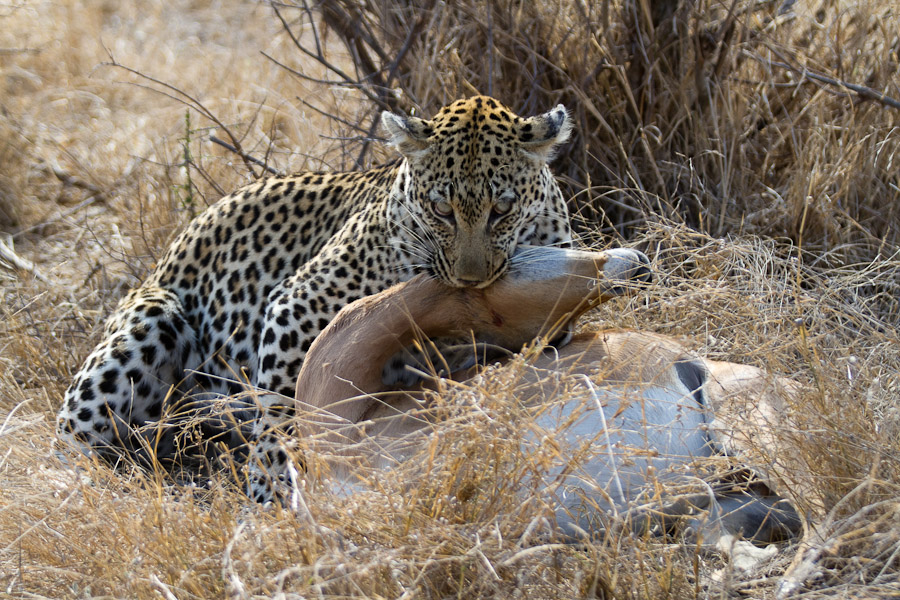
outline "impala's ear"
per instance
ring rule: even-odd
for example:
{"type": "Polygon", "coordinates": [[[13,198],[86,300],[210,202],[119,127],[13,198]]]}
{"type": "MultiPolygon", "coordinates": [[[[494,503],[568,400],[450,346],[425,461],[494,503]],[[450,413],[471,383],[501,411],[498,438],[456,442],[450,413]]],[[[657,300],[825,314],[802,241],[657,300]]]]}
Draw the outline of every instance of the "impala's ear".
{"type": "Polygon", "coordinates": [[[383,126],[389,137],[389,144],[397,148],[402,154],[408,158],[421,156],[429,149],[429,139],[434,132],[431,122],[415,117],[405,117],[384,111],[381,118],[383,126]]]}
{"type": "Polygon", "coordinates": [[[524,119],[517,123],[516,133],[519,144],[525,154],[546,162],[552,160],[558,147],[569,139],[572,127],[571,120],[565,107],[561,104],[544,114],[524,119]]]}

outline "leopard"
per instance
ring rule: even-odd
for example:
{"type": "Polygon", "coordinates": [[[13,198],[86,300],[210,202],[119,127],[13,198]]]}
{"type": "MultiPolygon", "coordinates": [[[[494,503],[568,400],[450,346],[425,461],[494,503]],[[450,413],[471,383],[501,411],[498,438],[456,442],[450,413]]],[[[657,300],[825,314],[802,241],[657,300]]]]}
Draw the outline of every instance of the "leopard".
{"type": "MultiPolygon", "coordinates": [[[[268,431],[291,418],[297,377],[310,344],[343,306],[423,273],[456,288],[489,286],[506,272],[518,244],[569,246],[573,238],[567,203],[548,165],[571,136],[571,118],[562,103],[537,116],[521,117],[493,97],[477,96],[451,102],[430,119],[383,111],[380,122],[398,158],[366,170],[341,172],[310,171],[258,180],[217,201],[189,222],[142,284],[125,294],[107,321],[101,341],[87,357],[67,389],[57,419],[57,437],[66,445],[103,456],[138,454],[160,457],[176,455],[181,446],[177,416],[226,403],[228,419],[202,421],[200,437],[222,435],[226,446],[244,448],[282,474],[286,455],[268,431]]],[[[260,502],[272,497],[271,484],[258,474],[248,485],[248,493],[260,502]]]]}

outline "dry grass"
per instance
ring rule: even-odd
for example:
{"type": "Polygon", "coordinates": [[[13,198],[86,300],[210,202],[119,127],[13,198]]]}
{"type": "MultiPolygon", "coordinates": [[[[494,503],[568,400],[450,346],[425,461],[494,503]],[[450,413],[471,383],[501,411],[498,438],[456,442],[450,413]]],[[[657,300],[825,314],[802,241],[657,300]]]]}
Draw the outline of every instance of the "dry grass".
{"type": "Polygon", "coordinates": [[[774,596],[778,578],[793,559],[784,590],[807,596],[877,597],[897,594],[900,539],[896,498],[900,489],[898,315],[900,196],[897,109],[778,65],[783,62],[898,97],[898,11],[874,0],[797,5],[783,15],[773,2],[457,2],[411,8],[404,2],[335,1],[315,31],[302,8],[280,7],[280,14],[305,48],[314,49],[317,30],[328,61],[360,85],[333,87],[311,81],[341,77],[297,49],[270,5],[179,0],[136,4],[18,1],[0,5],[0,237],[36,270],[0,269],[0,597],[431,597],[628,598],[774,596]],[[732,572],[718,554],[619,536],[583,550],[540,543],[540,506],[523,505],[481,467],[483,459],[510,460],[502,440],[517,436],[503,380],[456,390],[446,401],[476,403],[492,421],[467,420],[448,431],[431,472],[399,471],[369,491],[345,498],[316,490],[300,513],[252,506],[224,477],[196,488],[169,485],[164,475],[85,462],[74,469],[53,456],[51,423],[65,388],[118,298],[148,272],[174,230],[220,195],[253,177],[241,159],[206,141],[216,117],[215,132],[281,171],[366,164],[385,155],[362,145],[381,106],[431,113],[452,98],[489,92],[526,114],[563,102],[573,111],[579,133],[556,165],[580,209],[586,241],[625,237],[649,253],[660,280],[641,298],[615,301],[596,313],[598,322],[673,334],[707,357],[752,363],[806,384],[779,433],[794,449],[807,481],[783,471],[787,484],[814,490],[801,506],[811,521],[811,534],[754,573],[732,572]],[[116,62],[191,95],[188,105],[153,91],[167,88],[110,63],[116,62]],[[304,75],[294,77],[259,51],[304,75]]]}

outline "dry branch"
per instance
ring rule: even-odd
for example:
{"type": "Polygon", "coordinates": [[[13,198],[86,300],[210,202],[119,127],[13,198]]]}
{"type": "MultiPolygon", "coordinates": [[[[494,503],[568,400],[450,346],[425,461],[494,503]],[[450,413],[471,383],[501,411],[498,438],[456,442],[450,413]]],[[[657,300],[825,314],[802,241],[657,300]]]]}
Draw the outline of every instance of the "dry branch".
{"type": "Polygon", "coordinates": [[[99,187],[93,184],[84,181],[74,176],[60,167],[61,166],[54,164],[44,163],[38,166],[38,170],[49,171],[60,181],[64,184],[91,192],[94,196],[105,199],[105,192],[99,187]]]}
{"type": "Polygon", "coordinates": [[[8,261],[14,268],[31,273],[37,279],[45,283],[51,283],[36,267],[32,262],[19,256],[13,249],[10,241],[10,245],[0,239],[0,260],[8,261]]]}
{"type": "Polygon", "coordinates": [[[866,99],[876,101],[891,108],[900,109],[900,102],[886,94],[865,86],[848,82],[830,77],[816,72],[805,67],[797,67],[784,62],[768,60],[752,53],[745,53],[745,55],[766,65],[789,70],[809,79],[837,87],[849,90],[866,99]]]}
{"type": "Polygon", "coordinates": [[[175,85],[148,75],[140,71],[117,62],[113,56],[109,55],[109,61],[100,65],[121,69],[143,80],[148,81],[151,85],[132,83],[135,85],[170,98],[184,105],[194,109],[204,117],[213,123],[227,135],[237,154],[241,157],[249,171],[255,179],[259,177],[253,168],[254,163],[247,158],[247,154],[243,151],[240,140],[218,117],[194,96],[184,91],[175,85]]]}
{"type": "Polygon", "coordinates": [[[210,141],[221,146],[230,151],[240,156],[244,161],[248,161],[261,167],[270,173],[277,176],[281,176],[282,173],[265,162],[245,153],[237,148],[213,135],[209,136],[210,141]]]}

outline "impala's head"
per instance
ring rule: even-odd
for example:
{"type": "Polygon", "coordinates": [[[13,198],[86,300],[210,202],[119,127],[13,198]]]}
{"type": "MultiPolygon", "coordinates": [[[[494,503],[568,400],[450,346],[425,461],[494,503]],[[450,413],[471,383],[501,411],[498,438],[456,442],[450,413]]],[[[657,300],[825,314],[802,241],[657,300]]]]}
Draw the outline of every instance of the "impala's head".
{"type": "Polygon", "coordinates": [[[457,287],[486,287],[506,271],[510,257],[520,241],[543,246],[570,241],[568,213],[560,191],[547,166],[557,147],[568,139],[571,126],[565,109],[561,104],[542,115],[526,118],[519,117],[493,98],[479,96],[455,102],[444,108],[431,120],[383,113],[382,120],[391,142],[404,156],[407,164],[394,188],[395,218],[399,219],[418,248],[417,256],[427,270],[449,285],[457,287]]]}

